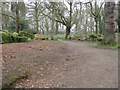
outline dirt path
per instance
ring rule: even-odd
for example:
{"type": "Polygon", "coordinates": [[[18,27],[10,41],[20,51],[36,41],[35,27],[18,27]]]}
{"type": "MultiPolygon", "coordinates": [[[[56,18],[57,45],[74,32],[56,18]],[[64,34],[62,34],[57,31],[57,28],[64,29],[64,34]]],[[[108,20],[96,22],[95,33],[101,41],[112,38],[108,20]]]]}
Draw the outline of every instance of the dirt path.
{"type": "Polygon", "coordinates": [[[7,44],[3,45],[3,84],[8,83],[16,75],[20,75],[24,73],[25,72],[27,72],[29,76],[28,79],[19,82],[13,87],[21,87],[26,88],[24,87],[35,88],[58,88],[56,87],[63,88],[117,88],[118,86],[118,54],[117,50],[101,49],[95,48],[90,45],[90,43],[79,42],[73,41],[61,41],[57,42],[51,41],[43,41],[35,40],[37,41],[32,41],[28,43],[11,44],[7,44]],[[10,56],[9,58],[7,57],[10,56]]]}

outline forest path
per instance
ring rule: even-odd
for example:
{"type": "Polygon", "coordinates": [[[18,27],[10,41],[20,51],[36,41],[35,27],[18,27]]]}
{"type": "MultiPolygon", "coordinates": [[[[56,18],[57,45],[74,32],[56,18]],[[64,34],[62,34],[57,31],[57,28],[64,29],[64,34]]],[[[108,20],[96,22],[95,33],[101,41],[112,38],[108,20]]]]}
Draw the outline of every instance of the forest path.
{"type": "MultiPolygon", "coordinates": [[[[22,73],[23,71],[27,71],[29,75],[28,79],[21,82],[19,82],[13,87],[19,87],[26,88],[24,87],[35,88],[117,88],[118,86],[118,54],[117,50],[103,49],[92,47],[90,43],[74,41],[64,41],[60,40],[59,42],[47,41],[42,41],[37,40],[27,43],[7,44],[3,45],[3,56],[8,55],[12,55],[11,59],[13,60],[3,63],[4,68],[3,73],[3,83],[7,83],[7,81],[11,80],[8,78],[9,79],[5,78],[13,75],[17,75],[22,73]],[[17,48],[19,47],[18,51],[16,51],[16,47],[17,48]],[[11,54],[15,53],[14,54],[14,55],[11,54]],[[11,44],[11,49],[10,47],[11,44]]],[[[7,61],[8,58],[3,58],[4,61],[7,61]]]]}
{"type": "Polygon", "coordinates": [[[66,68],[68,71],[66,73],[66,83],[67,87],[72,87],[89,88],[104,88],[119,87],[117,86],[118,76],[118,51],[116,51],[108,49],[103,49],[92,47],[92,45],[90,43],[74,41],[61,41],[66,44],[67,44],[68,51],[70,55],[71,56],[70,61],[66,68]]]}

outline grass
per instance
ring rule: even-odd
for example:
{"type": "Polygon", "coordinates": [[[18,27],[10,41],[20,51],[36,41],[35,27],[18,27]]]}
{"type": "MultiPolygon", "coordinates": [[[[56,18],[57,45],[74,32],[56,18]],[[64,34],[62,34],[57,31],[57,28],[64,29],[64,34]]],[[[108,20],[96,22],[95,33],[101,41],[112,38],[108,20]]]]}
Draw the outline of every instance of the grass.
{"type": "Polygon", "coordinates": [[[60,39],[65,40],[65,34],[58,34],[53,36],[54,40],[56,40],[60,39]]]}
{"type": "MultiPolygon", "coordinates": [[[[51,40],[51,36],[49,35],[39,34],[35,34],[35,39],[50,40],[51,40]],[[45,39],[46,38],[48,39],[45,39]]],[[[59,40],[60,39],[65,40],[65,34],[56,34],[58,35],[53,35],[53,40],[59,40]]]]}
{"type": "Polygon", "coordinates": [[[94,47],[99,48],[112,49],[118,49],[119,47],[119,45],[115,44],[117,45],[112,46],[108,45],[104,45],[100,43],[96,43],[91,45],[94,47]]]}

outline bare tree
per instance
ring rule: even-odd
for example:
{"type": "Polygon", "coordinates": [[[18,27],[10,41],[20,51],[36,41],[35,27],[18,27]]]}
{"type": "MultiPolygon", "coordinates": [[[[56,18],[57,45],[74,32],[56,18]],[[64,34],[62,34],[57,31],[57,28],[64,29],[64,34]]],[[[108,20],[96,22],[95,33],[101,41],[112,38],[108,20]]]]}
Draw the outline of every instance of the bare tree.
{"type": "Polygon", "coordinates": [[[41,7],[42,2],[38,1],[40,0],[36,0],[34,1],[29,4],[27,4],[28,8],[29,16],[29,18],[33,18],[33,20],[35,23],[34,22],[35,26],[35,29],[38,33],[39,31],[39,23],[42,9],[42,5],[41,7]]]}
{"type": "Polygon", "coordinates": [[[93,3],[91,1],[86,3],[87,4],[89,4],[91,8],[91,14],[92,14],[96,24],[95,23],[96,30],[96,34],[100,33],[98,31],[98,24],[100,12],[102,7],[104,3],[103,1],[100,5],[100,8],[97,4],[97,1],[95,0],[94,5],[94,9],[93,7],[93,3]]]}
{"type": "Polygon", "coordinates": [[[54,3],[55,7],[56,15],[55,13],[54,20],[51,15],[50,17],[50,13],[52,13],[51,6],[50,7],[48,3],[46,6],[46,7],[49,11],[49,15],[43,12],[41,13],[45,16],[46,16],[52,20],[56,21],[57,22],[61,23],[66,26],[66,39],[68,39],[68,37],[70,34],[72,25],[75,24],[75,17],[74,19],[72,18],[73,12],[72,13],[73,9],[72,11],[73,3],[74,2],[68,2],[69,6],[70,9],[68,11],[68,8],[63,4],[65,3],[54,3]]]}

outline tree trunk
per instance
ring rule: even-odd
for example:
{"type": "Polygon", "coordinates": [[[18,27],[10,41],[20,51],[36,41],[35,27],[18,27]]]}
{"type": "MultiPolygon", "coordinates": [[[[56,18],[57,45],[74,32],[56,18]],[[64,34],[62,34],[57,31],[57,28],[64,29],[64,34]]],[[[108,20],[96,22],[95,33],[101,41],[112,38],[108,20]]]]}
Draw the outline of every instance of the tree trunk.
{"type": "Polygon", "coordinates": [[[19,6],[17,6],[16,9],[16,31],[18,34],[20,30],[19,17],[19,6]]]}
{"type": "Polygon", "coordinates": [[[99,33],[102,34],[103,34],[104,26],[104,19],[103,10],[102,12],[102,16],[99,16],[99,23],[98,21],[99,25],[98,23],[99,27],[99,33]]]}
{"type": "Polygon", "coordinates": [[[49,29],[48,20],[45,16],[45,22],[46,34],[49,34],[49,29]]]}
{"type": "Polygon", "coordinates": [[[119,0],[118,7],[118,31],[120,34],[120,2],[119,0]]]}
{"type": "Polygon", "coordinates": [[[53,36],[55,28],[54,27],[55,22],[54,19],[54,4],[55,3],[51,2],[52,6],[52,21],[51,34],[51,40],[55,39],[53,37],[53,36]]]}
{"type": "Polygon", "coordinates": [[[38,26],[39,28],[38,20],[36,20],[36,30],[38,34],[39,31],[38,26]]]}
{"type": "Polygon", "coordinates": [[[118,7],[118,34],[119,32],[118,37],[118,42],[120,45],[120,2],[119,0],[118,7]]]}
{"type": "Polygon", "coordinates": [[[115,37],[115,31],[114,33],[115,27],[114,15],[115,7],[115,2],[106,2],[105,5],[105,26],[104,37],[104,41],[103,39],[104,44],[108,44],[112,45],[115,44],[115,39],[114,41],[115,37]]]}
{"type": "Polygon", "coordinates": [[[98,34],[98,22],[97,18],[95,18],[95,22],[96,34],[98,34]]]}
{"type": "Polygon", "coordinates": [[[58,34],[58,26],[59,26],[57,21],[56,23],[56,30],[55,34],[58,34]]]}
{"type": "Polygon", "coordinates": [[[80,2],[80,10],[79,15],[80,13],[79,18],[80,20],[79,25],[79,29],[78,27],[79,32],[78,32],[80,36],[81,32],[82,28],[81,29],[82,23],[82,17],[81,19],[82,14],[82,10],[83,6],[82,8],[82,2],[80,2]]]}
{"type": "Polygon", "coordinates": [[[66,23],[66,37],[64,38],[69,39],[68,36],[69,36],[71,31],[70,31],[72,24],[71,26],[72,22],[71,24],[72,20],[72,2],[70,2],[70,15],[69,22],[66,23]]]}
{"type": "Polygon", "coordinates": [[[78,23],[77,21],[75,28],[76,31],[75,32],[76,35],[80,34],[78,33],[79,31],[78,27],[78,23]]]}
{"type": "Polygon", "coordinates": [[[66,37],[64,38],[69,39],[68,36],[70,35],[70,31],[71,27],[70,26],[66,26],[66,37]]]}
{"type": "Polygon", "coordinates": [[[85,21],[85,27],[84,25],[85,33],[83,34],[87,35],[88,22],[88,14],[87,7],[87,3],[85,8],[86,8],[85,18],[86,16],[85,21]]]}
{"type": "Polygon", "coordinates": [[[39,3],[35,2],[35,16],[36,28],[35,28],[38,34],[39,30],[39,23],[37,22],[39,22],[38,18],[39,20],[38,15],[38,4],[39,3]]]}
{"type": "MultiPolygon", "coordinates": [[[[2,2],[0,2],[0,12],[3,12],[2,11],[2,2]]],[[[0,22],[0,32],[2,29],[2,22],[0,22]]],[[[2,21],[2,14],[0,13],[0,21],[2,21]]],[[[2,37],[0,35],[0,42],[2,42],[2,37]]],[[[1,52],[2,54],[2,49],[1,52]]]]}
{"type": "Polygon", "coordinates": [[[97,0],[95,0],[95,19],[94,17],[95,21],[95,31],[96,29],[95,33],[98,34],[98,20],[97,22],[98,19],[96,15],[97,15],[97,0]]]}

